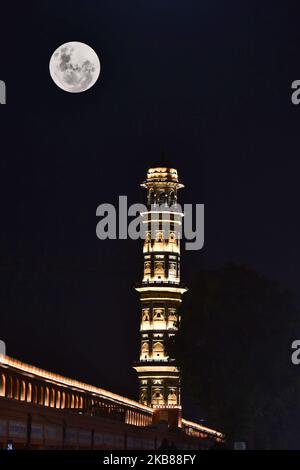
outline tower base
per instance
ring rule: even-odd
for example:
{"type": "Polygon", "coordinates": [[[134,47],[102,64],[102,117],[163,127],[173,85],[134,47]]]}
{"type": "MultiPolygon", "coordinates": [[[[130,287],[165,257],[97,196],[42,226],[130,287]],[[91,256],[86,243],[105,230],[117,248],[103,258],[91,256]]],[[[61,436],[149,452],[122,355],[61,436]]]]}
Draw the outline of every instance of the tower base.
{"type": "Polygon", "coordinates": [[[181,422],[182,418],[182,412],[181,408],[176,407],[172,408],[166,407],[160,407],[162,408],[157,408],[154,410],[153,419],[153,424],[165,423],[169,426],[167,427],[174,429],[181,428],[182,424],[181,422]]]}

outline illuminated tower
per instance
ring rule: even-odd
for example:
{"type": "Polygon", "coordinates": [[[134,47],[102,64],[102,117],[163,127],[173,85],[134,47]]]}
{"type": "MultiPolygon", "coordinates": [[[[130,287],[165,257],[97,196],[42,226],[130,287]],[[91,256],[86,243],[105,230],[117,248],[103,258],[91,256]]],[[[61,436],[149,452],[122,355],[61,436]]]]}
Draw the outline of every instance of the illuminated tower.
{"type": "Polygon", "coordinates": [[[144,257],[144,272],[142,284],[135,289],[140,293],[141,309],[141,324],[140,328],[141,344],[140,360],[134,366],[138,374],[140,385],[140,402],[156,409],[156,420],[165,420],[174,425],[180,425],[181,407],[179,370],[174,359],[168,356],[166,350],[166,344],[170,337],[175,336],[180,320],[179,308],[181,301],[182,295],[186,290],[180,283],[180,248],[181,230],[183,213],[177,202],[177,193],[180,188],[184,187],[178,179],[177,170],[162,164],[152,166],[148,171],[146,180],[141,186],[147,189],[147,210],[143,215],[143,222],[145,226],[145,238],[143,251],[144,257]]]}

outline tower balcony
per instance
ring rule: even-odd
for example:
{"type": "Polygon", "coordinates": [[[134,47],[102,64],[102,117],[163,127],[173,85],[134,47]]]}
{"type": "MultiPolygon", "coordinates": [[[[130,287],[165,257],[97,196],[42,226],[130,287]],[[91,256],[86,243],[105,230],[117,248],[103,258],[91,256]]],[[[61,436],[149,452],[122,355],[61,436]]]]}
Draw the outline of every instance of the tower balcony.
{"type": "Polygon", "coordinates": [[[171,359],[167,357],[159,358],[151,357],[147,357],[149,358],[142,358],[138,361],[139,365],[141,363],[171,363],[175,361],[174,359],[171,359]]]}
{"type": "Polygon", "coordinates": [[[142,281],[142,285],[156,285],[160,286],[165,285],[171,285],[178,286],[180,285],[180,281],[176,279],[171,279],[173,280],[167,279],[161,279],[154,278],[150,279],[146,279],[142,281]]]}
{"type": "Polygon", "coordinates": [[[176,360],[172,358],[167,357],[159,358],[151,357],[147,357],[149,358],[142,358],[139,360],[134,362],[134,366],[144,366],[142,365],[149,366],[156,366],[159,368],[162,366],[172,366],[171,368],[176,370],[177,372],[178,370],[176,364],[176,360]]]}
{"type": "Polygon", "coordinates": [[[171,378],[179,378],[179,369],[174,359],[168,359],[168,361],[164,361],[144,360],[134,362],[133,367],[139,374],[145,374],[146,376],[159,378],[162,376],[167,376],[171,378]]]}
{"type": "Polygon", "coordinates": [[[142,284],[137,284],[134,289],[141,293],[149,291],[164,292],[171,292],[180,294],[184,294],[188,289],[182,284],[176,280],[163,280],[165,279],[159,280],[148,279],[144,281],[143,280],[142,284]]]}
{"type": "Polygon", "coordinates": [[[137,361],[135,361],[133,365],[134,369],[141,368],[154,371],[163,371],[167,370],[170,372],[178,372],[178,368],[176,364],[176,360],[168,358],[168,357],[157,359],[150,357],[146,359],[144,357],[137,361]]]}
{"type": "Polygon", "coordinates": [[[142,284],[138,284],[136,285],[136,289],[147,286],[159,287],[166,286],[174,286],[174,287],[183,289],[187,290],[187,289],[181,282],[176,279],[162,279],[153,278],[149,279],[142,280],[142,284]]]}

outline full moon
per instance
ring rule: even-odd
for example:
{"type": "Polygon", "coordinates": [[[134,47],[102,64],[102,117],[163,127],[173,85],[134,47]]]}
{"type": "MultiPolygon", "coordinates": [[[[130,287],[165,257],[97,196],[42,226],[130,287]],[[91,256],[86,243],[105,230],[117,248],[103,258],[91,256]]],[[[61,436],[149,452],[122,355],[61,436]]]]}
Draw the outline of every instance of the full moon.
{"type": "Polygon", "coordinates": [[[60,46],[53,54],[50,60],[49,68],[51,77],[58,87],[68,92],[75,93],[84,92],[93,86],[99,77],[101,68],[99,59],[95,51],[89,45],[79,42],[69,42],[60,46]]]}

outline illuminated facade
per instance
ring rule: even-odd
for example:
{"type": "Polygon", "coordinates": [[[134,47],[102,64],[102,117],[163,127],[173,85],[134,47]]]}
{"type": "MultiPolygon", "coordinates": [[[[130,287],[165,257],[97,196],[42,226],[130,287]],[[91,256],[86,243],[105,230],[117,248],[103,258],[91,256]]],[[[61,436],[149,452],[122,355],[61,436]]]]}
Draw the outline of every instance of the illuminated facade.
{"type": "Polygon", "coordinates": [[[148,171],[146,181],[140,185],[147,190],[147,212],[142,214],[145,227],[143,280],[140,286],[135,289],[140,293],[141,309],[140,340],[141,338],[140,359],[134,366],[138,374],[140,386],[139,397],[139,403],[161,410],[160,419],[169,420],[170,410],[177,411],[175,420],[180,424],[181,399],[180,394],[180,376],[178,368],[174,359],[168,356],[166,349],[166,345],[169,339],[176,334],[180,321],[179,309],[182,296],[187,289],[180,284],[180,246],[182,219],[183,214],[177,200],[178,190],[183,187],[178,178],[177,170],[163,165],[152,166],[148,171]]]}
{"type": "Polygon", "coordinates": [[[182,433],[168,431],[152,427],[157,410],[120,395],[80,381],[41,369],[13,358],[0,354],[0,449],[6,448],[8,441],[12,442],[15,449],[157,449],[165,438],[172,439],[179,449],[208,448],[215,441],[222,440],[222,435],[216,431],[195,423],[182,419],[182,433]]]}
{"type": "Polygon", "coordinates": [[[179,181],[176,169],[161,165],[148,169],[147,180],[141,185],[147,189],[148,197],[147,211],[142,215],[145,229],[143,279],[137,290],[140,294],[141,310],[140,339],[141,343],[139,360],[134,367],[138,373],[140,385],[139,402],[92,385],[29,365],[0,353],[0,449],[5,447],[10,440],[16,448],[57,449],[158,449],[165,439],[171,439],[178,449],[190,449],[209,448],[212,444],[223,440],[223,434],[181,417],[180,376],[176,361],[168,355],[166,344],[177,332],[180,322],[179,306],[186,288],[180,283],[180,250],[181,228],[183,214],[177,200],[177,191],[184,186],[179,181]],[[167,421],[170,428],[153,426],[160,421],[167,421]]]}

